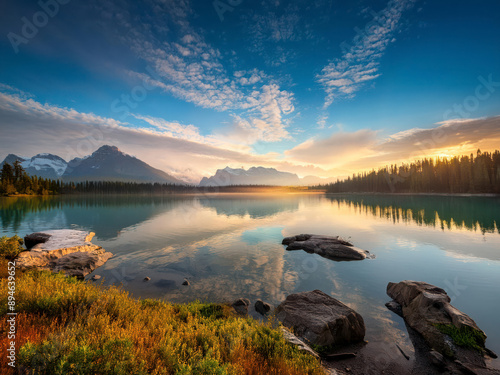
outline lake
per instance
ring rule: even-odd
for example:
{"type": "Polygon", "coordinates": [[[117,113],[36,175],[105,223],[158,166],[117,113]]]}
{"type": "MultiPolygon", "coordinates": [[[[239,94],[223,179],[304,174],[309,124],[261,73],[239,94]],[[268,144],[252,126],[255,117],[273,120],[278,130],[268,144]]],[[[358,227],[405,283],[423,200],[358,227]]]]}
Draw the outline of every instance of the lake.
{"type": "Polygon", "coordinates": [[[239,297],[249,298],[253,302],[259,298],[276,305],[291,293],[319,289],[349,305],[363,316],[367,327],[366,339],[373,343],[397,343],[406,350],[412,351],[403,320],[383,306],[389,299],[385,292],[387,283],[408,279],[424,281],[444,288],[452,299],[453,305],[471,316],[488,335],[487,346],[500,354],[500,325],[498,319],[500,308],[500,198],[490,197],[289,194],[274,195],[254,194],[165,196],[161,197],[128,196],[29,198],[0,198],[1,235],[23,235],[37,231],[66,228],[94,231],[96,235],[93,242],[113,253],[114,257],[94,272],[104,277],[104,284],[120,284],[134,296],[144,298],[163,298],[173,302],[204,301],[229,302],[239,297]],[[300,233],[339,235],[350,240],[354,245],[375,254],[377,258],[360,261],[337,262],[301,251],[286,251],[281,244],[282,237],[300,233]],[[184,278],[190,279],[191,286],[182,286],[184,278]],[[148,283],[142,280],[147,276],[152,279],[148,283]]]}

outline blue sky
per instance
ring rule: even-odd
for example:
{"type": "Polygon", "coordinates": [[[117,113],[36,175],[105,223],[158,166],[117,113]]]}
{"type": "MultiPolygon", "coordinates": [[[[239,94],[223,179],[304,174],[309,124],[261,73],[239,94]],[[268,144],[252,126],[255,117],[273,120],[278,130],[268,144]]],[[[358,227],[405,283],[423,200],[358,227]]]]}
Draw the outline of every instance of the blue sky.
{"type": "Polygon", "coordinates": [[[216,168],[264,165],[304,175],[335,177],[421,156],[454,155],[474,150],[499,148],[500,60],[500,4],[496,1],[330,1],[266,1],[230,0],[210,1],[182,0],[112,1],[44,0],[40,2],[18,1],[2,5],[0,24],[0,158],[11,152],[27,156],[40,152],[54,152],[67,159],[89,153],[102,144],[113,144],[159,168],[192,181],[213,173],[216,168]]]}

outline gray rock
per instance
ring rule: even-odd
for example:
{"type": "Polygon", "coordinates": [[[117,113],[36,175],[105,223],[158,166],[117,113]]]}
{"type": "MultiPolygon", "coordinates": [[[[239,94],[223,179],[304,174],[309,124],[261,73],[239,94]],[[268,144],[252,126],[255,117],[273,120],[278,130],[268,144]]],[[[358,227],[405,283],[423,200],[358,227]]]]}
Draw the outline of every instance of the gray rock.
{"type": "Polygon", "coordinates": [[[483,356],[486,336],[473,319],[450,304],[450,298],[443,289],[424,282],[406,280],[398,283],[389,283],[387,287],[387,294],[402,306],[402,313],[407,325],[420,334],[432,351],[430,354],[432,362],[440,366],[442,356],[453,367],[459,366],[462,372],[472,368],[478,373],[482,373],[481,369],[489,371],[486,367],[486,363],[483,356]],[[456,345],[451,337],[440,330],[439,325],[452,327],[473,332],[477,346],[483,349],[482,351],[456,345]]]}
{"type": "Polygon", "coordinates": [[[271,305],[268,303],[261,301],[263,300],[258,299],[255,304],[255,310],[262,315],[266,315],[271,309],[271,305]]]}
{"type": "Polygon", "coordinates": [[[281,327],[282,332],[283,332],[284,339],[293,345],[297,346],[299,350],[307,352],[313,356],[317,358],[319,358],[319,356],[312,348],[297,337],[287,329],[285,327],[281,327]]]}
{"type": "Polygon", "coordinates": [[[365,327],[363,319],[357,312],[337,300],[318,290],[305,292],[290,295],[276,308],[275,312],[278,319],[287,327],[293,330],[295,334],[312,344],[323,346],[348,344],[363,341],[365,333],[365,327]]]}
{"type": "Polygon", "coordinates": [[[55,230],[42,233],[36,233],[36,236],[28,237],[35,241],[49,237],[45,242],[39,242],[28,251],[21,252],[16,259],[17,266],[22,270],[36,269],[43,270],[49,270],[53,272],[62,272],[69,276],[75,276],[79,278],[83,278],[105,263],[113,254],[105,251],[102,247],[95,245],[90,242],[95,233],[75,230],[55,230]]]}
{"type": "Polygon", "coordinates": [[[368,251],[357,248],[347,241],[344,240],[337,236],[330,236],[307,234],[301,234],[295,236],[283,238],[282,244],[287,245],[286,250],[303,250],[310,253],[315,253],[327,258],[335,260],[362,260],[366,258],[374,258],[368,251]]]}
{"type": "Polygon", "coordinates": [[[27,249],[29,250],[38,244],[47,242],[50,239],[51,235],[46,233],[39,232],[35,232],[24,237],[24,243],[27,249]]]}
{"type": "Polygon", "coordinates": [[[439,369],[444,370],[447,366],[446,360],[445,359],[442,354],[434,350],[433,350],[429,352],[429,358],[431,363],[439,369]]]}
{"type": "Polygon", "coordinates": [[[245,298],[239,298],[232,303],[232,306],[237,313],[241,315],[245,315],[248,314],[248,309],[250,305],[250,300],[245,298]]]}
{"type": "Polygon", "coordinates": [[[394,301],[390,301],[385,304],[386,307],[393,312],[402,317],[403,315],[402,310],[402,306],[398,303],[394,301]]]}

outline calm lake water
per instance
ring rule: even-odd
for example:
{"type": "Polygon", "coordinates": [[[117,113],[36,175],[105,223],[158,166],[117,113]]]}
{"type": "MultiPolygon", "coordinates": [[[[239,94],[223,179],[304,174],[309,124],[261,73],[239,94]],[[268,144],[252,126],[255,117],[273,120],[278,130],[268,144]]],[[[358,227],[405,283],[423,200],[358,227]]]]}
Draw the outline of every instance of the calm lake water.
{"type": "Polygon", "coordinates": [[[51,229],[70,228],[93,231],[97,234],[93,241],[113,253],[114,257],[95,272],[104,277],[104,284],[120,284],[138,298],[163,298],[175,302],[186,302],[195,300],[227,302],[239,297],[246,297],[253,301],[259,298],[276,305],[290,293],[320,289],[355,309],[364,317],[367,328],[366,340],[377,343],[397,343],[411,352],[403,320],[385,308],[387,283],[408,279],[425,281],[444,288],[452,298],[453,305],[470,315],[488,335],[487,346],[500,353],[500,325],[498,321],[500,306],[500,199],[485,197],[456,197],[360,195],[330,196],[320,194],[234,195],[142,197],[133,196],[117,197],[0,198],[0,235],[19,235],[51,229]],[[300,251],[285,251],[281,243],[283,237],[300,233],[340,235],[376,255],[376,259],[353,262],[337,262],[300,251]],[[183,278],[189,278],[191,286],[182,286],[183,278]],[[143,282],[145,276],[152,277],[150,282],[143,282]]]}

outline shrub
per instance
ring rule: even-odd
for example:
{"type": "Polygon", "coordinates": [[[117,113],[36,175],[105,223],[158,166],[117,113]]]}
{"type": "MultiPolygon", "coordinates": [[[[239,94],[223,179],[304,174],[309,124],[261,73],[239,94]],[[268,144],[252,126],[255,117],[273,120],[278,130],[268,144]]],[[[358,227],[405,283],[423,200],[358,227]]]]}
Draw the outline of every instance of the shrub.
{"type": "Polygon", "coordinates": [[[23,239],[16,235],[11,237],[4,236],[0,238],[0,256],[8,259],[12,259],[16,257],[19,253],[25,250],[22,246],[24,243],[23,239]]]}

